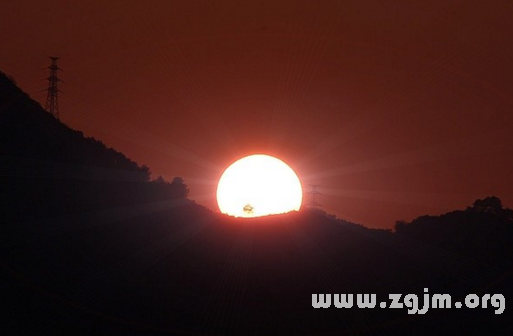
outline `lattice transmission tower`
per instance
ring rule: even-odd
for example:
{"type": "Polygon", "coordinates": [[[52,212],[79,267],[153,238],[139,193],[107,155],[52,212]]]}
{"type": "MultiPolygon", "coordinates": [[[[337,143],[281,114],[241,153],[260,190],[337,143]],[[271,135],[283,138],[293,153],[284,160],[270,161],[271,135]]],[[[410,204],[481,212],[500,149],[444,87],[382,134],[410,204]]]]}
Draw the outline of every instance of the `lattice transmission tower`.
{"type": "Polygon", "coordinates": [[[57,73],[60,69],[57,64],[58,57],[50,57],[51,61],[51,65],[47,68],[50,69],[50,76],[47,78],[48,80],[47,97],[46,102],[45,109],[56,118],[59,119],[58,93],[61,92],[58,88],[58,84],[61,80],[58,77],[57,73]]]}
{"type": "Polygon", "coordinates": [[[319,192],[318,189],[321,185],[310,184],[310,186],[311,190],[305,193],[311,197],[306,205],[311,208],[317,209],[323,206],[318,202],[318,198],[322,196],[322,193],[319,192]]]}

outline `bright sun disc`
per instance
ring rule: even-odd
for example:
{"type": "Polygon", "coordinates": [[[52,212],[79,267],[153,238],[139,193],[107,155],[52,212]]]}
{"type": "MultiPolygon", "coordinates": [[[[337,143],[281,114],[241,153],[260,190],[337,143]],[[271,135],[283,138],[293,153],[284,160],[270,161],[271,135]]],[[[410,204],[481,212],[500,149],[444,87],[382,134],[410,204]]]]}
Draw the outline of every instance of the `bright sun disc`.
{"type": "Polygon", "coordinates": [[[300,209],[302,201],[302,189],[300,181],[295,172],[284,162],[272,156],[258,154],[245,157],[235,162],[226,169],[220,178],[217,189],[217,200],[219,208],[222,213],[238,217],[254,217],[284,213],[300,209]]]}

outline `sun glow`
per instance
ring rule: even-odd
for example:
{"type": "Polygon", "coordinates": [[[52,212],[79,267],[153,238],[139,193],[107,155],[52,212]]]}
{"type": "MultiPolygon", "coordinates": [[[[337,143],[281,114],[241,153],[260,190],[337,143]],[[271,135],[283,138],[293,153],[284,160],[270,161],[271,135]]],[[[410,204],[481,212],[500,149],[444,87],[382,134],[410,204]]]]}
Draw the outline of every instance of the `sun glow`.
{"type": "Polygon", "coordinates": [[[258,154],[245,157],[235,162],[226,169],[219,180],[217,191],[217,200],[220,212],[237,217],[254,217],[284,213],[300,209],[302,201],[302,189],[300,181],[295,172],[284,162],[272,156],[258,154]]]}

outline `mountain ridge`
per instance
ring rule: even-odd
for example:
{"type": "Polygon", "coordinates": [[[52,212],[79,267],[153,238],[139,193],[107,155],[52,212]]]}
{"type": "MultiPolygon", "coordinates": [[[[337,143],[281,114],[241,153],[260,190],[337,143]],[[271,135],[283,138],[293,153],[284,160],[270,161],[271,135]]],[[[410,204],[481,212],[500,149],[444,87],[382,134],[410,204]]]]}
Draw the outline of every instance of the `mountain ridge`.
{"type": "Polygon", "coordinates": [[[432,293],[449,293],[460,302],[468,293],[500,293],[508,297],[513,293],[511,266],[513,259],[510,212],[494,199],[479,200],[469,209],[438,216],[422,216],[410,223],[398,223],[396,231],[371,229],[339,219],[320,210],[303,209],[298,212],[252,219],[236,218],[216,213],[188,199],[186,185],[160,181],[148,181],[148,170],[95,140],[89,140],[56,120],[12,83],[5,75],[0,75],[0,204],[0,306],[5,313],[0,315],[0,330],[8,334],[71,334],[174,335],[178,334],[233,335],[310,335],[342,333],[354,335],[431,335],[478,334],[511,335],[510,309],[506,308],[504,315],[494,315],[493,309],[431,309],[427,315],[409,315],[405,309],[312,308],[313,293],[376,293],[381,301],[387,301],[389,293],[411,293],[423,297],[425,287],[432,293]],[[498,248],[485,250],[482,244],[488,236],[498,248]],[[440,230],[448,217],[456,230],[440,230]],[[500,223],[489,225],[490,235],[481,235],[484,226],[494,221],[500,223]],[[136,175],[115,176],[127,171],[136,175]],[[475,257],[480,253],[487,258],[475,257]]]}

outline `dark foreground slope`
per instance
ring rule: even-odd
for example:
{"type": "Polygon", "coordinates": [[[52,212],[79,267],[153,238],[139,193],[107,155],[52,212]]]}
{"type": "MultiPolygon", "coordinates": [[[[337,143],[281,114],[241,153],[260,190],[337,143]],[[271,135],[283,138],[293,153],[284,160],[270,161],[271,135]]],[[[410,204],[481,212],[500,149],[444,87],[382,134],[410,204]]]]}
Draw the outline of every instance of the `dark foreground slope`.
{"type": "Polygon", "coordinates": [[[0,186],[0,215],[5,223],[14,221],[21,222],[57,215],[79,213],[158,200],[183,197],[182,187],[166,183],[148,183],[150,176],[148,167],[139,165],[114,149],[108,148],[101,142],[93,138],[87,138],[79,131],[74,130],[65,125],[41,108],[42,107],[21,90],[4,74],[0,71],[0,186]]]}
{"type": "Polygon", "coordinates": [[[373,230],[334,219],[319,212],[307,211],[255,219],[235,219],[219,215],[180,197],[166,186],[148,182],[143,169],[117,153],[118,160],[109,160],[111,151],[99,145],[98,153],[88,147],[91,142],[78,134],[76,149],[49,149],[59,136],[68,137],[73,132],[47,114],[0,75],[0,125],[2,137],[0,256],[0,334],[64,335],[232,335],[437,335],[511,335],[512,261],[512,238],[509,213],[488,211],[478,206],[460,215],[451,214],[402,224],[396,233],[373,230]],[[388,293],[416,293],[421,299],[426,287],[430,293],[449,293],[454,301],[463,301],[466,294],[502,293],[507,301],[503,315],[494,315],[495,308],[430,309],[425,315],[409,315],[406,309],[359,308],[312,308],[312,293],[375,293],[379,302],[388,301],[388,293]],[[22,131],[31,134],[23,147],[11,139],[24,139],[22,131]],[[78,155],[82,149],[94,154],[78,155]],[[41,125],[52,130],[45,133],[41,125]]]}
{"type": "Polygon", "coordinates": [[[510,269],[481,263],[409,238],[365,230],[325,219],[312,211],[254,220],[234,220],[199,211],[190,205],[110,222],[100,222],[99,218],[88,218],[97,226],[81,228],[24,243],[20,242],[2,248],[3,289],[4,322],[2,327],[18,331],[27,329],[33,333],[64,331],[70,334],[140,335],[151,334],[265,334],[338,334],[375,335],[444,334],[507,335],[510,330],[511,316],[507,303],[504,315],[494,315],[495,308],[430,309],[425,315],[408,315],[407,309],[362,309],[312,308],[311,293],[376,293],[379,301],[388,301],[388,293],[415,293],[421,298],[425,287],[432,293],[450,293],[455,301],[463,301],[466,294],[502,293],[508,301],[512,294],[510,269]]]}

